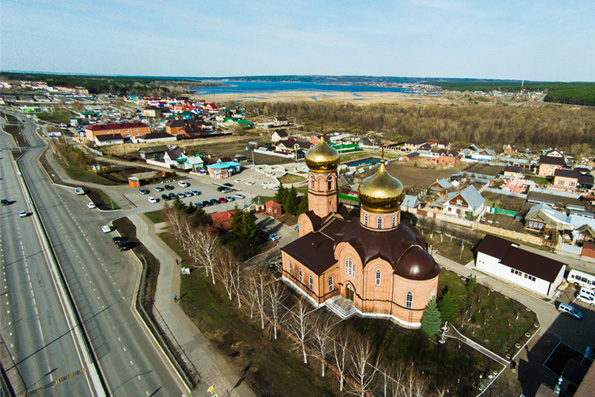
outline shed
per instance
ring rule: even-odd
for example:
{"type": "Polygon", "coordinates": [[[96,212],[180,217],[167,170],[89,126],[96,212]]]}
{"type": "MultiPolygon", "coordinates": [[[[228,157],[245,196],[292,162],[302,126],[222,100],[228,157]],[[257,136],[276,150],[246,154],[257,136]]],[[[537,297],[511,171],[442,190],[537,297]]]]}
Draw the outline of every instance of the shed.
{"type": "Polygon", "coordinates": [[[136,177],[129,177],[128,180],[130,186],[135,188],[139,188],[140,186],[140,182],[138,178],[136,177]]]}
{"type": "Polygon", "coordinates": [[[265,203],[266,212],[271,216],[272,216],[276,217],[281,215],[282,213],[282,205],[272,200],[269,201],[265,203]]]}

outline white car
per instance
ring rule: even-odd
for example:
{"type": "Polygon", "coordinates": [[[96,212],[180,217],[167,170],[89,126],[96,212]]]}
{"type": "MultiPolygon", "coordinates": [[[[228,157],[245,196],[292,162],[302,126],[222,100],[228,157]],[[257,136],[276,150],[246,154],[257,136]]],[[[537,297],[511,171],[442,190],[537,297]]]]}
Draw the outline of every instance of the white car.
{"type": "Polygon", "coordinates": [[[178,185],[181,187],[185,188],[190,186],[190,184],[184,181],[178,181],[178,185]]]}
{"type": "Polygon", "coordinates": [[[80,187],[78,187],[75,189],[75,193],[79,195],[84,195],[85,193],[84,189],[80,187]]]}
{"type": "Polygon", "coordinates": [[[18,217],[25,217],[29,214],[25,211],[19,211],[18,215],[20,216],[18,217]]]}
{"type": "Polygon", "coordinates": [[[249,185],[253,185],[256,183],[253,181],[247,181],[246,184],[249,185]]]}
{"type": "Polygon", "coordinates": [[[104,225],[104,227],[103,225],[101,229],[103,231],[101,232],[108,233],[112,231],[112,227],[109,225],[104,225]]]}
{"type": "Polygon", "coordinates": [[[238,194],[234,194],[234,198],[235,197],[239,199],[244,199],[245,197],[244,195],[237,193],[238,194]]]}
{"type": "Polygon", "coordinates": [[[87,202],[87,208],[92,209],[96,208],[96,206],[93,202],[89,202],[88,204],[87,202]]]}
{"type": "Polygon", "coordinates": [[[236,183],[240,183],[244,181],[241,179],[235,179],[234,182],[236,183]]]}
{"type": "Polygon", "coordinates": [[[158,201],[159,200],[153,197],[149,197],[148,200],[151,203],[157,203],[158,201]]]}

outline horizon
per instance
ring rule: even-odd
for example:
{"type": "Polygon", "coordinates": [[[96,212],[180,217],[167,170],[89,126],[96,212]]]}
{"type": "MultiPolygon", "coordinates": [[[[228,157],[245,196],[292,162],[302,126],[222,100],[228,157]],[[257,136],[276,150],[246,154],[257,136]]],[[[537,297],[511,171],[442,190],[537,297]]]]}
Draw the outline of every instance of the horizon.
{"type": "Polygon", "coordinates": [[[340,4],[308,0],[292,4],[281,4],[268,0],[247,4],[239,1],[207,2],[198,7],[190,0],[167,5],[156,1],[123,0],[105,0],[83,5],[73,0],[57,2],[33,0],[24,4],[17,0],[4,0],[2,6],[0,34],[1,69],[28,73],[72,74],[106,76],[188,78],[219,78],[249,76],[450,76],[429,78],[526,81],[539,82],[595,82],[594,3],[544,1],[478,3],[468,0],[407,0],[397,3],[383,1],[372,4],[350,1],[340,4]]]}

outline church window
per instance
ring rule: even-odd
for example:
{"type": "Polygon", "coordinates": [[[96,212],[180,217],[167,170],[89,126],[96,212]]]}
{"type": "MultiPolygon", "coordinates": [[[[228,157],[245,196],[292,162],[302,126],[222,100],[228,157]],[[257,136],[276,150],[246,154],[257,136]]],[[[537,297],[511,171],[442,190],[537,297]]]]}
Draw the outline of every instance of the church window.
{"type": "Polygon", "coordinates": [[[408,308],[412,308],[413,294],[411,292],[407,292],[406,299],[406,307],[408,308]]]}
{"type": "Polygon", "coordinates": [[[300,268],[298,269],[299,281],[302,282],[303,280],[302,269],[300,268]]]}
{"type": "Polygon", "coordinates": [[[288,260],[288,269],[290,274],[293,274],[292,268],[292,264],[291,260],[288,260]]]}
{"type": "Polygon", "coordinates": [[[368,215],[366,212],[364,215],[364,225],[367,226],[368,226],[368,215]]]}
{"type": "Polygon", "coordinates": [[[328,183],[328,190],[332,190],[333,188],[332,177],[329,177],[327,181],[328,183]]]}
{"type": "Polygon", "coordinates": [[[383,219],[381,216],[378,216],[377,221],[377,227],[378,229],[382,229],[383,219]]]}
{"type": "Polygon", "coordinates": [[[315,178],[313,174],[311,177],[311,188],[314,188],[315,186],[315,178]]]}
{"type": "Polygon", "coordinates": [[[345,268],[346,274],[350,276],[355,277],[354,263],[353,263],[351,258],[350,257],[345,259],[345,268]]]}
{"type": "Polygon", "coordinates": [[[435,291],[434,289],[431,291],[430,300],[433,300],[435,297],[435,291]]]}
{"type": "Polygon", "coordinates": [[[381,271],[379,270],[376,271],[375,285],[377,286],[381,285],[381,271]]]}
{"type": "Polygon", "coordinates": [[[392,217],[392,227],[396,227],[396,214],[393,214],[392,217]]]}
{"type": "Polygon", "coordinates": [[[313,290],[313,279],[311,275],[309,277],[309,289],[312,290],[313,290]]]}
{"type": "Polygon", "coordinates": [[[329,277],[328,282],[328,292],[332,292],[334,289],[333,281],[333,277],[331,277],[333,276],[329,277]]]}

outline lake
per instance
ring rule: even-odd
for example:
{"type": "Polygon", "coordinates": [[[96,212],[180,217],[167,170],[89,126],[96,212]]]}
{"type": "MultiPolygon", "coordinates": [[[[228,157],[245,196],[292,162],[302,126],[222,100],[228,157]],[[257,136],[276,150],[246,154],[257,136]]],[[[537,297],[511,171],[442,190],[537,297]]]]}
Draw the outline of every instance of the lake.
{"type": "Polygon", "coordinates": [[[198,94],[208,95],[215,94],[231,94],[262,93],[269,93],[287,91],[324,91],[328,92],[335,91],[355,93],[360,92],[382,92],[417,93],[408,89],[400,87],[382,87],[370,86],[348,85],[336,85],[319,83],[299,82],[271,82],[249,81],[222,81],[216,80],[217,83],[227,84],[227,86],[219,87],[205,87],[194,89],[198,94]]]}

